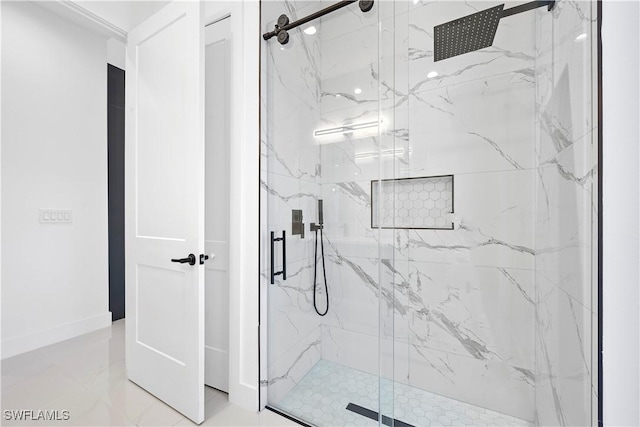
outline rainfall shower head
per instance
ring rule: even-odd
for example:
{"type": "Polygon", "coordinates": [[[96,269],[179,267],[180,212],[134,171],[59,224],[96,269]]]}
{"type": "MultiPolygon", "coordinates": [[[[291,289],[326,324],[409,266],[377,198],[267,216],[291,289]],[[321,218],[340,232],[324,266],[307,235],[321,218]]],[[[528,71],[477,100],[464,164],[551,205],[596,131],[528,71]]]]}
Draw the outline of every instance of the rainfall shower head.
{"type": "Polygon", "coordinates": [[[470,52],[491,46],[493,42],[504,5],[504,4],[457,19],[434,27],[434,61],[438,61],[470,52]]]}
{"type": "Polygon", "coordinates": [[[438,25],[434,27],[434,62],[471,52],[484,48],[492,46],[499,22],[501,18],[545,6],[550,10],[553,8],[555,1],[535,1],[504,10],[504,4],[499,5],[461,18],[438,25]]]}

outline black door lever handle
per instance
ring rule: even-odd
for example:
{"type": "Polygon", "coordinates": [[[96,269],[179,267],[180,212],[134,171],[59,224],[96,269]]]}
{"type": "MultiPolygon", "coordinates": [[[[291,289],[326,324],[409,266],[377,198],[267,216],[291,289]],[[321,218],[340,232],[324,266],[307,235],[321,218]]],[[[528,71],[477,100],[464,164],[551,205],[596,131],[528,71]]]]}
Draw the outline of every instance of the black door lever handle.
{"type": "Polygon", "coordinates": [[[188,263],[192,266],[196,264],[196,258],[194,254],[189,254],[188,257],[179,259],[171,259],[171,262],[175,262],[183,264],[184,263],[188,263]]]}

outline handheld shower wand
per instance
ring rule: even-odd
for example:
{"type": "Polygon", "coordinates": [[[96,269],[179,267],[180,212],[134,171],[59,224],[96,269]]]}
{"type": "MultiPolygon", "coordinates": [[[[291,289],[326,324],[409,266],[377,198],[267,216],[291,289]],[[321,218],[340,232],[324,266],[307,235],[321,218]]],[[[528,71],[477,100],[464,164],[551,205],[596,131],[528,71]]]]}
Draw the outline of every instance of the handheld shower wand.
{"type": "Polygon", "coordinates": [[[323,201],[321,198],[318,202],[318,224],[311,223],[311,231],[315,233],[314,258],[314,271],[313,294],[313,303],[316,313],[321,316],[325,316],[328,312],[329,308],[329,299],[325,263],[323,239],[323,201]],[[317,267],[318,261],[317,257],[318,235],[318,230],[320,233],[320,241],[322,260],[322,267],[324,279],[324,284],[326,299],[326,307],[323,313],[318,308],[316,299],[317,291],[317,267]]]}

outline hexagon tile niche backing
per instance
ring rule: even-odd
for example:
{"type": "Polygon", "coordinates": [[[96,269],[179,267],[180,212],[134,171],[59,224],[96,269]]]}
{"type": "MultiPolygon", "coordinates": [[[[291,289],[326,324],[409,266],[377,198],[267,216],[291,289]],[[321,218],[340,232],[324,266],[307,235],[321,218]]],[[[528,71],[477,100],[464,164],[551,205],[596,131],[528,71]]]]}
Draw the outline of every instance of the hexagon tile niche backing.
{"type": "Polygon", "coordinates": [[[453,224],[449,215],[454,212],[453,198],[453,175],[381,180],[371,181],[371,224],[372,228],[407,229],[428,229],[453,230],[453,224]]]}

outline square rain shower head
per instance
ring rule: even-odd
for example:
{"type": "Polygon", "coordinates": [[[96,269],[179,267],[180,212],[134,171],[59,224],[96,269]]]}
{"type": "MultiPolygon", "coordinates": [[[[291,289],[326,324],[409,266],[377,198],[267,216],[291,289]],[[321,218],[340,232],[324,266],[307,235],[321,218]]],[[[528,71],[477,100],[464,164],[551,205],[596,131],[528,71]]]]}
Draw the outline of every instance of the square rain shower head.
{"type": "Polygon", "coordinates": [[[502,13],[505,5],[503,4],[442,24],[438,25],[434,27],[434,62],[481,49],[492,45],[502,13]]]}

